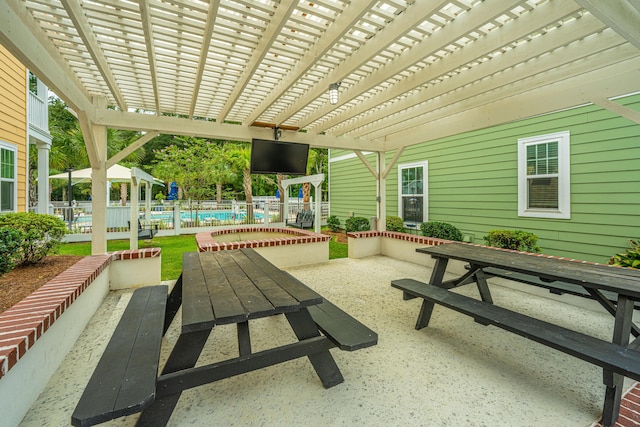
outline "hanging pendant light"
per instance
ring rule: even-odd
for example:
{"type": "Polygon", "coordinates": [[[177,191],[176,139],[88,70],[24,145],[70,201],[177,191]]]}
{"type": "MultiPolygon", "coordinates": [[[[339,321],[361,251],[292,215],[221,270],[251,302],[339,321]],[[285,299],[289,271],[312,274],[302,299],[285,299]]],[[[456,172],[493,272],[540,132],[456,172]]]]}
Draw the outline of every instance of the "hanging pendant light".
{"type": "Polygon", "coordinates": [[[335,105],[338,103],[339,99],[339,88],[341,83],[339,82],[337,83],[331,83],[329,86],[329,101],[331,105],[335,105]]]}

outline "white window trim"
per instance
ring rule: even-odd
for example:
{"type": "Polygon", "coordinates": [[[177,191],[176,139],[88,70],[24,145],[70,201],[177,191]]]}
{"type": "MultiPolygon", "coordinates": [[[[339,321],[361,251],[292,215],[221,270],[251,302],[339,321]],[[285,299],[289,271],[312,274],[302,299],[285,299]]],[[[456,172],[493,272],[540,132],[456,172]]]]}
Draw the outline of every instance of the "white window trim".
{"type": "Polygon", "coordinates": [[[0,148],[6,149],[14,152],[14,176],[13,181],[14,185],[13,198],[13,210],[7,210],[1,212],[17,212],[18,200],[18,150],[16,145],[10,144],[0,140],[0,148]]]}
{"type": "Polygon", "coordinates": [[[518,139],[518,216],[527,217],[547,218],[558,219],[570,219],[570,131],[564,131],[555,133],[525,138],[518,139]],[[528,145],[552,142],[558,141],[558,209],[527,208],[528,204],[527,189],[527,178],[526,149],[528,145]]]}
{"type": "Polygon", "coordinates": [[[402,170],[406,168],[416,167],[421,166],[423,167],[423,214],[424,212],[423,222],[428,222],[428,160],[422,161],[402,164],[398,164],[398,196],[397,215],[403,219],[404,222],[406,218],[402,218],[402,170]]]}

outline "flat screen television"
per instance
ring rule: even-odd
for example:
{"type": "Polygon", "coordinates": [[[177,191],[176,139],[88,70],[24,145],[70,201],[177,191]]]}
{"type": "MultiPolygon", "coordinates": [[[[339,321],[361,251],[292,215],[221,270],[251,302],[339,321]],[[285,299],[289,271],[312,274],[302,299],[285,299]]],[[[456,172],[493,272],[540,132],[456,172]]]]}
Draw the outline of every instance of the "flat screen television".
{"type": "Polygon", "coordinates": [[[305,175],[309,148],[308,144],[259,139],[252,139],[250,170],[252,174],[270,174],[281,173],[287,175],[305,175]]]}

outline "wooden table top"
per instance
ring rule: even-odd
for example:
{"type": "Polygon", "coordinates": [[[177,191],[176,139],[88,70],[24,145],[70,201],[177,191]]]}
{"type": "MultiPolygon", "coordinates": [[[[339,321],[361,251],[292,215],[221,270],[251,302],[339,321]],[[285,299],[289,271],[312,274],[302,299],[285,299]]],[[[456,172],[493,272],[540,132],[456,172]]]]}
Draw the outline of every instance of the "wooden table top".
{"type": "Polygon", "coordinates": [[[212,327],[217,324],[227,324],[243,322],[252,319],[300,310],[303,307],[319,304],[324,300],[320,295],[289,274],[276,267],[252,249],[240,249],[228,251],[184,253],[182,278],[183,288],[183,330],[198,330],[212,327]]]}
{"type": "Polygon", "coordinates": [[[507,251],[494,248],[457,243],[450,243],[438,246],[419,248],[415,251],[431,255],[436,258],[444,258],[464,261],[479,267],[495,267],[521,273],[533,275],[545,280],[572,283],[586,287],[610,291],[630,296],[634,299],[640,300],[640,271],[617,267],[553,258],[547,256],[507,251]]]}

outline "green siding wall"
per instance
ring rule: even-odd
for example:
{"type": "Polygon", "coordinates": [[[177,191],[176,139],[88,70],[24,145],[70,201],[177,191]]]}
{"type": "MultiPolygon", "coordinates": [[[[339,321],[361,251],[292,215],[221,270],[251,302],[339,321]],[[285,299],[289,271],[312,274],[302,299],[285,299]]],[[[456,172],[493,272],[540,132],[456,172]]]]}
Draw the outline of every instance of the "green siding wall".
{"type": "MultiPolygon", "coordinates": [[[[368,218],[376,216],[376,181],[369,171],[357,157],[329,163],[329,186],[330,214],[338,216],[343,227],[345,219],[352,215],[368,218]],[[338,202],[334,206],[332,196],[338,202]],[[337,177],[337,179],[331,179],[331,175],[337,177]]],[[[332,150],[330,155],[337,157],[353,154],[353,152],[332,150]]],[[[375,165],[375,153],[366,156],[372,165],[375,165]]]]}
{"type": "MultiPolygon", "coordinates": [[[[640,238],[640,125],[594,105],[590,105],[433,141],[406,148],[398,164],[428,160],[428,220],[449,222],[465,233],[474,235],[476,243],[481,243],[488,230],[500,228],[528,230],[537,234],[544,253],[598,262],[607,262],[610,256],[626,249],[630,238],[640,238]],[[518,217],[517,139],[569,130],[570,134],[571,220],[518,217]]],[[[358,216],[375,216],[375,180],[356,157],[355,159],[331,163],[330,184],[331,213],[342,217],[354,209],[358,216]]],[[[397,165],[387,178],[387,215],[398,215],[397,200],[397,165]]],[[[640,112],[640,94],[615,101],[640,112]]],[[[331,152],[332,159],[347,152],[331,152]]],[[[388,163],[395,152],[388,152],[386,158],[388,163]]]]}

